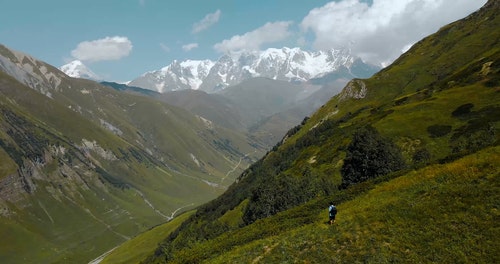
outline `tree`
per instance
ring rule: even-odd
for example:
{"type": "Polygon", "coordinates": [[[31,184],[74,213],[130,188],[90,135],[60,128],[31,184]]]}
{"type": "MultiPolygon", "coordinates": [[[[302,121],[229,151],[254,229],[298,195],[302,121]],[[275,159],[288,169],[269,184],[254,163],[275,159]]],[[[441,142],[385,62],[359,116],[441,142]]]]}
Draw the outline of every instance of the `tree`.
{"type": "Polygon", "coordinates": [[[367,126],[360,129],[354,133],[352,141],[347,149],[347,154],[342,169],[341,167],[342,185],[345,187],[349,185],[365,181],[369,179],[388,174],[388,173],[402,169],[405,165],[403,157],[399,148],[389,139],[382,137],[374,127],[367,126]]]}

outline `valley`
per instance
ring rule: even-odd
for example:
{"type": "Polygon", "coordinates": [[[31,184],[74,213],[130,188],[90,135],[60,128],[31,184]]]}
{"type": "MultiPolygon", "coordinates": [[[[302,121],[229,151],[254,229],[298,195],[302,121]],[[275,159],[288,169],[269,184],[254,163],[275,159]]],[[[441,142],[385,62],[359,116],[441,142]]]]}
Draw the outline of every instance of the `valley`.
{"type": "MultiPolygon", "coordinates": [[[[77,52],[99,46],[105,50],[118,41],[121,53],[90,54],[118,60],[133,49],[144,48],[139,41],[117,36],[81,43],[71,53],[73,61],[58,68],[28,54],[0,44],[0,235],[0,262],[11,263],[346,263],[371,263],[495,263],[500,261],[498,218],[500,139],[500,88],[499,1],[489,0],[482,8],[406,47],[399,57],[382,69],[355,56],[356,46],[309,51],[305,49],[309,35],[303,35],[301,48],[271,48],[258,42],[261,30],[273,29],[265,37],[272,40],[285,26],[289,38],[293,22],[268,23],[260,28],[213,45],[216,51],[232,45],[256,45],[258,49],[229,51],[214,59],[178,59],[126,82],[106,81],[87,66],[103,66],[94,57],[84,58],[77,52]],[[335,225],[328,225],[326,208],[332,201],[339,211],[335,225]]],[[[312,10],[308,16],[318,15],[327,8],[341,8],[345,3],[340,0],[312,10]]],[[[197,43],[181,43],[184,56],[200,48],[197,43]]],[[[215,24],[222,12],[218,10],[201,21],[215,24]]],[[[195,24],[190,37],[199,37],[205,25],[195,24]]],[[[299,26],[304,32],[312,30],[305,18],[299,26]]],[[[160,46],[166,56],[171,50],[162,42],[160,46]]],[[[378,2],[365,6],[366,10],[378,7],[378,2]]],[[[140,1],[141,9],[153,3],[140,1]]]]}
{"type": "Polygon", "coordinates": [[[109,82],[98,83],[91,80],[69,77],[55,68],[26,54],[1,46],[0,50],[1,88],[0,110],[2,114],[0,140],[2,162],[0,195],[2,211],[2,230],[10,230],[9,241],[23,254],[1,253],[11,262],[22,262],[29,258],[51,263],[76,262],[93,259],[151,227],[172,219],[183,211],[190,210],[222,194],[250,164],[256,161],[293,126],[326,100],[309,105],[308,100],[317,92],[328,89],[335,93],[328,80],[322,84],[295,83],[264,78],[251,78],[217,93],[209,93],[193,90],[183,90],[160,94],[141,88],[109,82]],[[37,244],[23,244],[24,239],[38,238],[37,244]]]}

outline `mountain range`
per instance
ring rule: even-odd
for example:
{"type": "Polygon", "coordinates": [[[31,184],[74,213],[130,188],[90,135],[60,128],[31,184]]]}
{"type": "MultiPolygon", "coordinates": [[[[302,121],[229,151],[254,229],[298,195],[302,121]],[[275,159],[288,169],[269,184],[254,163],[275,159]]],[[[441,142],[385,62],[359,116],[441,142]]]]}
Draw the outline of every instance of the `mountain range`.
{"type": "MultiPolygon", "coordinates": [[[[296,48],[284,48],[278,49],[272,48],[262,51],[242,52],[223,55],[217,61],[205,60],[195,60],[175,61],[159,70],[148,72],[128,83],[128,85],[157,91],[161,93],[187,89],[200,90],[210,93],[217,92],[229,86],[238,84],[245,80],[256,77],[261,77],[292,82],[303,82],[337,72],[343,72],[342,77],[346,79],[368,77],[379,68],[375,66],[363,63],[360,59],[355,57],[346,49],[333,49],[326,51],[309,52],[296,48]]],[[[92,78],[97,79],[79,63],[73,62],[60,68],[72,77],[92,78]],[[75,68],[81,69],[79,76],[75,68]]]]}

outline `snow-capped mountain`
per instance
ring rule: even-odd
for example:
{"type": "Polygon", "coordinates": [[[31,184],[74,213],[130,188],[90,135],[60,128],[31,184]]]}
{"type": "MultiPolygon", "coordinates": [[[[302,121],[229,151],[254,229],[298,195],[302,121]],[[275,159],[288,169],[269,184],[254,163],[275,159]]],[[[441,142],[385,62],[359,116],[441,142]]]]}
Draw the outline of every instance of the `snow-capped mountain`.
{"type": "Polygon", "coordinates": [[[348,49],[334,49],[327,51],[310,52],[304,51],[299,48],[286,48],[279,49],[272,48],[262,51],[233,53],[224,55],[216,61],[205,60],[201,61],[189,60],[180,62],[176,61],[160,70],[148,72],[128,84],[161,92],[186,89],[198,89],[208,92],[214,92],[239,83],[246,79],[254,77],[264,77],[277,80],[294,81],[306,81],[313,78],[317,78],[329,73],[337,71],[342,67],[349,69],[357,58],[351,55],[348,49]]]}
{"type": "Polygon", "coordinates": [[[171,64],[159,70],[146,73],[142,76],[128,83],[128,85],[149,89],[160,92],[164,92],[176,90],[193,89],[198,89],[208,75],[215,62],[208,60],[192,60],[180,61],[174,60],[171,64]]]}
{"type": "Polygon", "coordinates": [[[91,70],[79,60],[74,60],[69,63],[64,65],[60,67],[60,70],[64,72],[66,74],[71,77],[77,78],[81,78],[95,80],[100,80],[101,78],[91,70]]]}

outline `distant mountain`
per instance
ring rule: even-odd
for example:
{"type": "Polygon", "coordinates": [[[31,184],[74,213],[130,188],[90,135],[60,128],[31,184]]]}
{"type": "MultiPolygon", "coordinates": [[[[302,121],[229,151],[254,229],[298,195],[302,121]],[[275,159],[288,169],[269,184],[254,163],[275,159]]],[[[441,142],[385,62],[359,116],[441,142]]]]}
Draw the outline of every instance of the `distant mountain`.
{"type": "MultiPolygon", "coordinates": [[[[320,86],[309,86],[302,83],[291,83],[286,81],[282,81],[259,77],[245,80],[239,84],[227,88],[217,93],[231,100],[241,113],[241,120],[246,127],[254,126],[266,119],[270,116],[288,110],[318,90],[320,86]]],[[[289,124],[286,130],[294,125],[289,124]]]]}
{"type": "Polygon", "coordinates": [[[362,72],[364,76],[359,76],[349,70],[344,78],[365,77],[365,72],[369,71],[371,76],[378,68],[363,63],[360,59],[355,57],[346,49],[336,49],[314,52],[304,51],[299,48],[284,48],[280,49],[271,48],[263,51],[232,53],[224,55],[216,61],[205,60],[199,61],[192,60],[182,61],[174,61],[169,65],[159,70],[149,72],[130,82],[130,85],[163,92],[187,89],[199,89],[211,93],[221,90],[229,86],[238,84],[247,79],[255,77],[263,77],[278,80],[293,82],[303,82],[314,78],[318,78],[343,68],[351,69],[354,65],[358,72],[362,72]]]}
{"type": "MultiPolygon", "coordinates": [[[[295,83],[259,77],[245,80],[239,84],[228,87],[216,93],[209,93],[199,90],[185,89],[187,90],[172,91],[161,94],[155,97],[172,105],[178,106],[215,123],[221,126],[236,130],[245,131],[260,142],[264,143],[270,148],[284,136],[286,132],[327,101],[332,95],[334,91],[328,86],[312,85],[308,83],[295,83]],[[321,98],[315,95],[321,90],[332,90],[328,95],[321,93],[321,98]]],[[[341,84],[346,85],[346,81],[341,84]]]]}
{"type": "Polygon", "coordinates": [[[71,62],[60,67],[59,69],[69,76],[75,78],[81,78],[93,80],[101,80],[102,78],[96,74],[85,65],[79,60],[75,60],[71,62]]]}
{"type": "Polygon", "coordinates": [[[242,115],[244,115],[233,101],[219,94],[214,93],[210,94],[199,90],[185,89],[187,90],[173,91],[159,95],[157,98],[166,102],[169,104],[183,108],[194,114],[209,120],[215,124],[238,131],[248,132],[247,128],[242,121],[242,115]]]}

